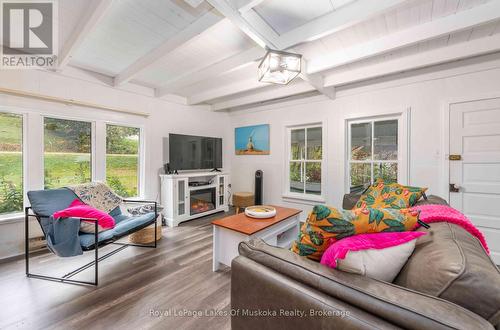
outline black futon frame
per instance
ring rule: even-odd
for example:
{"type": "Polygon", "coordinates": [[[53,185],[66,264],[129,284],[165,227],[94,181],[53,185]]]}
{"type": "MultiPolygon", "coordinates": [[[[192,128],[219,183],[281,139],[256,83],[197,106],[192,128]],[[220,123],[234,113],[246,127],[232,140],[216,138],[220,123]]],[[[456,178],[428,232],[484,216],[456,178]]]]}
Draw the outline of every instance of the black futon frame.
{"type": "Polygon", "coordinates": [[[126,232],[119,236],[100,242],[98,240],[98,224],[97,219],[87,218],[79,218],[80,220],[93,221],[95,225],[94,236],[95,241],[94,245],[89,248],[84,248],[84,251],[95,250],[95,256],[94,260],[60,277],[56,277],[30,273],[30,267],[29,260],[30,256],[29,245],[29,221],[30,217],[36,218],[46,238],[46,235],[41,224],[41,217],[34,212],[31,207],[25,207],[25,263],[26,275],[27,277],[72,284],[98,286],[98,266],[99,262],[113,255],[130,246],[153,248],[157,248],[157,220],[158,214],[156,201],[123,200],[124,203],[130,203],[153,204],[155,216],[153,220],[126,232]],[[154,223],[154,243],[147,245],[116,242],[120,239],[130,234],[138,231],[152,224],[154,223]],[[94,282],[70,279],[75,275],[91,267],[94,266],[94,282]],[[110,244],[121,245],[118,248],[100,257],[99,256],[99,247],[104,246],[110,244]]]}

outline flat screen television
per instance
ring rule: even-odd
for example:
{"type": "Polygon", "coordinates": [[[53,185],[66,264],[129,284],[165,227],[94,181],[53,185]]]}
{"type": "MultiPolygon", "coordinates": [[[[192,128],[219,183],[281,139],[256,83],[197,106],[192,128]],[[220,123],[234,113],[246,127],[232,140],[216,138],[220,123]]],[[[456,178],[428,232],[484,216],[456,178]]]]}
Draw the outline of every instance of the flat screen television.
{"type": "Polygon", "coordinates": [[[215,169],[222,168],[222,139],[220,138],[174,134],[169,134],[169,166],[172,171],[178,170],[215,169]]]}

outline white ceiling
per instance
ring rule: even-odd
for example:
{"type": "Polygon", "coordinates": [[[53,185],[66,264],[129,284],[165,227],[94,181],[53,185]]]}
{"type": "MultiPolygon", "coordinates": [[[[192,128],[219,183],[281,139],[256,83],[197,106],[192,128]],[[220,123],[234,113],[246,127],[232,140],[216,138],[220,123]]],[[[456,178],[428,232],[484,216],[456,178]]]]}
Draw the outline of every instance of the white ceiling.
{"type": "MultiPolygon", "coordinates": [[[[306,57],[313,57],[326,52],[331,53],[341,51],[355,45],[371,40],[379,38],[385,35],[406,29],[441,18],[441,17],[453,14],[465,9],[462,7],[456,7],[438,6],[437,3],[446,4],[447,1],[419,0],[414,1],[409,1],[407,5],[393,10],[364,22],[359,23],[350,28],[325,37],[317,41],[298,46],[295,48],[306,57]]],[[[459,1],[453,1],[458,5],[459,1]]]]}
{"type": "MultiPolygon", "coordinates": [[[[421,65],[437,64],[430,55],[435,54],[445,61],[500,51],[500,24],[500,0],[363,0],[118,0],[59,0],[60,39],[61,49],[69,49],[69,65],[114,77],[116,86],[128,82],[154,88],[158,96],[173,94],[183,97],[187,104],[211,104],[215,110],[232,108],[246,103],[261,102],[277,97],[315,91],[331,97],[332,83],[347,84],[359,78],[349,79],[349,73],[368,66],[375,68],[394,59],[409,60],[420,55],[430,59],[421,65]],[[256,71],[259,60],[265,53],[262,43],[274,49],[284,47],[301,54],[307,63],[302,79],[289,86],[272,86],[257,82],[256,71]],[[450,49],[454,53],[438,52],[442,49],[450,49]],[[330,78],[338,74],[343,80],[330,78]],[[467,43],[474,46],[461,47],[467,43]],[[488,37],[491,42],[482,42],[488,37]]],[[[390,67],[389,73],[397,72],[397,68],[390,67]]]]}
{"type": "Polygon", "coordinates": [[[269,0],[262,2],[253,8],[262,19],[274,29],[278,34],[282,34],[288,32],[313,20],[329,13],[349,3],[356,1],[357,0],[316,0],[312,1],[296,0],[269,0]]]}
{"type": "Polygon", "coordinates": [[[234,55],[254,46],[253,42],[242,32],[237,28],[228,20],[222,20],[197,37],[190,40],[170,53],[138,75],[134,80],[156,86],[160,86],[171,77],[179,76],[186,72],[193,70],[198,70],[213,64],[220,60],[234,55]]]}
{"type": "Polygon", "coordinates": [[[59,13],[59,46],[62,47],[67,41],[70,35],[75,27],[81,16],[81,13],[85,11],[86,3],[87,5],[88,0],[60,0],[58,9],[59,13]]]}
{"type": "Polygon", "coordinates": [[[88,68],[92,68],[101,73],[112,75],[116,75],[139,58],[184,29],[212,8],[208,4],[203,3],[195,9],[182,0],[175,1],[155,0],[120,0],[114,1],[96,28],[87,35],[85,40],[76,52],[72,59],[72,63],[88,68]]]}

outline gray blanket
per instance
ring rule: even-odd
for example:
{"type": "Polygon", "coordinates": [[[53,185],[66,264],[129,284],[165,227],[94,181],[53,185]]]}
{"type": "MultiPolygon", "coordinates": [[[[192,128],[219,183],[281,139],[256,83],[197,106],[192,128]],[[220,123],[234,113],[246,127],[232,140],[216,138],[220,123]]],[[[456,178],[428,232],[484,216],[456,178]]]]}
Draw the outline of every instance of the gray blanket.
{"type": "Polygon", "coordinates": [[[61,257],[70,257],[83,254],[78,235],[80,227],[80,220],[76,218],[65,218],[64,221],[54,219],[52,215],[50,218],[44,218],[41,222],[46,234],[47,247],[55,254],[61,257]]]}

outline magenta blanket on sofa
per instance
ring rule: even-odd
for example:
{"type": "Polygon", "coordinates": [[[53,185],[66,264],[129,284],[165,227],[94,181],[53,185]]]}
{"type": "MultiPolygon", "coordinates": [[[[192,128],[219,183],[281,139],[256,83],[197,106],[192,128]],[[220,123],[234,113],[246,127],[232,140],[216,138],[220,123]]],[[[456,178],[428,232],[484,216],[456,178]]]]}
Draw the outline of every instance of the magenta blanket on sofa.
{"type": "Polygon", "coordinates": [[[415,206],[414,209],[420,210],[420,214],[419,219],[426,223],[443,222],[447,222],[455,224],[460,226],[477,238],[478,238],[481,243],[489,255],[490,252],[483,234],[477,229],[467,217],[459,211],[453,208],[446,205],[421,205],[419,206],[415,206]]]}
{"type": "Polygon", "coordinates": [[[412,232],[386,232],[374,233],[360,234],[344,238],[330,245],[321,258],[321,264],[334,268],[337,266],[337,260],[346,258],[348,252],[365,250],[370,249],[383,249],[403,244],[427,234],[424,232],[412,232]]]}

